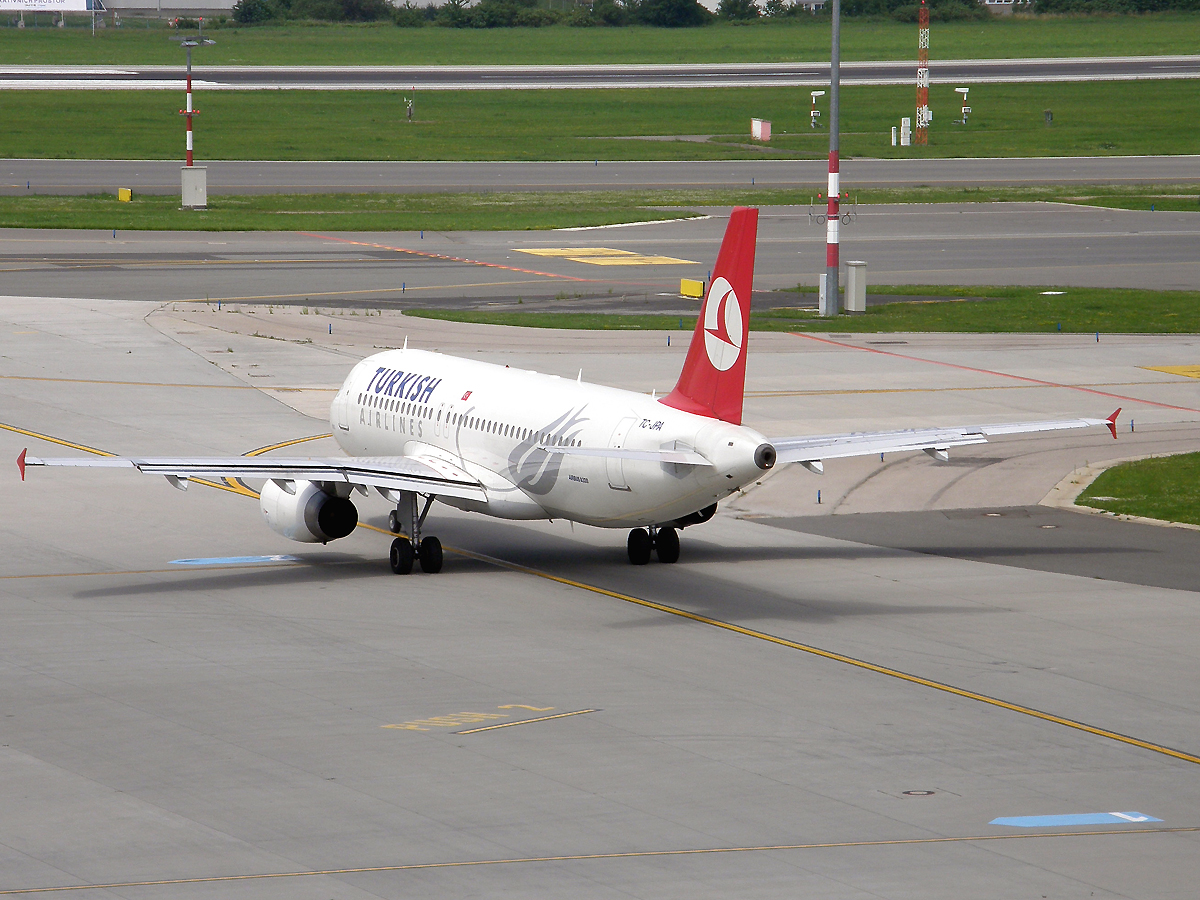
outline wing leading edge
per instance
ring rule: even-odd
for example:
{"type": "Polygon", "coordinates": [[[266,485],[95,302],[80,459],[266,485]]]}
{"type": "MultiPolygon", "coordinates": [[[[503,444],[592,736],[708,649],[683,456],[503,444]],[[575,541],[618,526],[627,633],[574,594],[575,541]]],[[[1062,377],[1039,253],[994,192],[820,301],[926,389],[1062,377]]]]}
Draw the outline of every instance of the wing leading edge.
{"type": "Polygon", "coordinates": [[[990,436],[1072,429],[1105,425],[1116,438],[1116,418],[1122,410],[1118,409],[1106,419],[1082,418],[969,426],[835,434],[779,438],[771,441],[777,452],[779,463],[800,463],[819,470],[822,460],[884,453],[922,450],[944,457],[949,448],[986,442],[990,436]]]}
{"type": "Polygon", "coordinates": [[[146,458],[108,457],[44,458],[27,457],[24,450],[18,460],[23,480],[26,466],[53,466],[100,468],[133,468],[144,473],[164,475],[174,484],[192,477],[258,478],[285,481],[306,481],[336,483],[487,501],[485,489],[479,481],[457,467],[436,459],[420,461],[403,457],[307,458],[244,457],[146,458]]]}

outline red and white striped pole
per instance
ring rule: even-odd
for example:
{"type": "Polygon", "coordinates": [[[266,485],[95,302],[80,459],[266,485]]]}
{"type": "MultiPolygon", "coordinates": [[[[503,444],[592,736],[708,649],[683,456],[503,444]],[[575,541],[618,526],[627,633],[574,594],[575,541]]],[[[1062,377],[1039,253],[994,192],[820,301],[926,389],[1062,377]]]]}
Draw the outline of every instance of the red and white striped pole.
{"type": "MultiPolygon", "coordinates": [[[[186,51],[187,66],[186,73],[186,108],[178,112],[186,118],[186,167],[193,167],[193,116],[199,114],[199,110],[195,109],[193,105],[192,80],[192,47],[215,44],[213,40],[204,38],[202,34],[198,37],[181,37],[181,45],[186,51]]],[[[199,23],[202,30],[202,18],[199,23]]]]}
{"type": "Polygon", "coordinates": [[[839,291],[840,158],[839,126],[840,50],[840,0],[832,0],[832,17],[830,110],[829,129],[830,141],[827,195],[827,219],[826,304],[819,312],[823,316],[835,316],[840,312],[839,291]]]}
{"type": "Polygon", "coordinates": [[[916,99],[916,127],[914,143],[918,145],[926,145],[928,141],[928,125],[931,119],[928,101],[929,76],[928,61],[929,39],[929,10],[924,0],[921,0],[919,11],[919,33],[916,99]]]}
{"type": "Polygon", "coordinates": [[[192,120],[193,114],[192,84],[191,65],[191,45],[185,45],[187,54],[186,101],[186,166],[193,167],[193,124],[192,120]]]}

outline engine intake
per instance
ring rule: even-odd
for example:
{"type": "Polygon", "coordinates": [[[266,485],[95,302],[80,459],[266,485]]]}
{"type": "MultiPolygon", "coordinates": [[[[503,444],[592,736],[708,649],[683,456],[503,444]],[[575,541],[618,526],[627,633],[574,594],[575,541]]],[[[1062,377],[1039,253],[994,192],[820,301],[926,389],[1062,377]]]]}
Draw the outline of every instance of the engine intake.
{"type": "Polygon", "coordinates": [[[358,523],[357,509],[349,499],[326,493],[316,483],[300,481],[282,486],[276,481],[267,481],[260,494],[260,508],[267,524],[273,531],[292,540],[309,543],[322,543],[344,537],[353,532],[358,523]]]}

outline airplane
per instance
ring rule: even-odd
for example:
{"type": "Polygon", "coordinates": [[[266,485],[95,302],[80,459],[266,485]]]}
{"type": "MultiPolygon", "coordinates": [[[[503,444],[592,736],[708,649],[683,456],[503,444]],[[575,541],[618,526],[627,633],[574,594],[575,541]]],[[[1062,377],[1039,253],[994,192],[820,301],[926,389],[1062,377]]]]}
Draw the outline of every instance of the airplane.
{"type": "Polygon", "coordinates": [[[719,503],[779,464],[798,463],[819,474],[828,459],[920,450],[946,460],[950,448],[986,442],[990,436],[1107,425],[1115,439],[1118,410],[1108,417],[768,438],[742,423],[747,341],[759,210],[741,207],[733,209],[677,385],[663,398],[564,378],[405,347],[374,354],[355,365],[331,404],[330,425],[344,457],[33,458],[23,450],[17,461],[23,481],[28,466],[123,467],[165,476],[172,485],[185,491],[191,478],[265,479],[260,495],[261,515],[272,530],[295,541],[324,543],[350,535],[360,522],[351,494],[374,491],[396,507],[390,512],[390,568],[398,574],[441,571],[444,553],[438,537],[422,534],[434,500],[458,509],[510,520],[563,519],[600,527],[628,529],[627,553],[630,564],[675,563],[680,557],[679,530],[711,520],[719,503]]]}

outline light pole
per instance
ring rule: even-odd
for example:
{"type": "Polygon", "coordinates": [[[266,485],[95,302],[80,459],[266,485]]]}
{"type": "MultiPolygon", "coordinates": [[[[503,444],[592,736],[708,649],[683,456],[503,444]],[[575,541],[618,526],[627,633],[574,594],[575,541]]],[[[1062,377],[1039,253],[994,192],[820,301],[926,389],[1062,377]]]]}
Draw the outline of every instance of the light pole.
{"type": "Polygon", "coordinates": [[[179,38],[181,45],[186,51],[186,109],[179,111],[181,115],[186,115],[186,166],[193,166],[193,126],[192,117],[200,111],[193,109],[192,86],[192,51],[193,47],[216,44],[213,40],[204,38],[202,34],[202,18],[200,24],[200,34],[194,38],[190,36],[179,38]]]}
{"type": "Polygon", "coordinates": [[[832,0],[831,69],[829,123],[829,152],[826,225],[827,229],[827,247],[825,304],[818,310],[821,316],[836,316],[840,309],[839,292],[840,159],[839,118],[840,58],[840,0],[832,0]]]}
{"type": "Polygon", "coordinates": [[[193,107],[192,84],[192,49],[196,47],[215,44],[215,41],[202,37],[202,17],[199,21],[199,34],[195,36],[181,36],[177,38],[186,52],[186,108],[178,112],[186,117],[186,160],[182,178],[182,205],[186,208],[207,208],[206,176],[206,168],[193,166],[193,116],[200,112],[193,107]]]}

